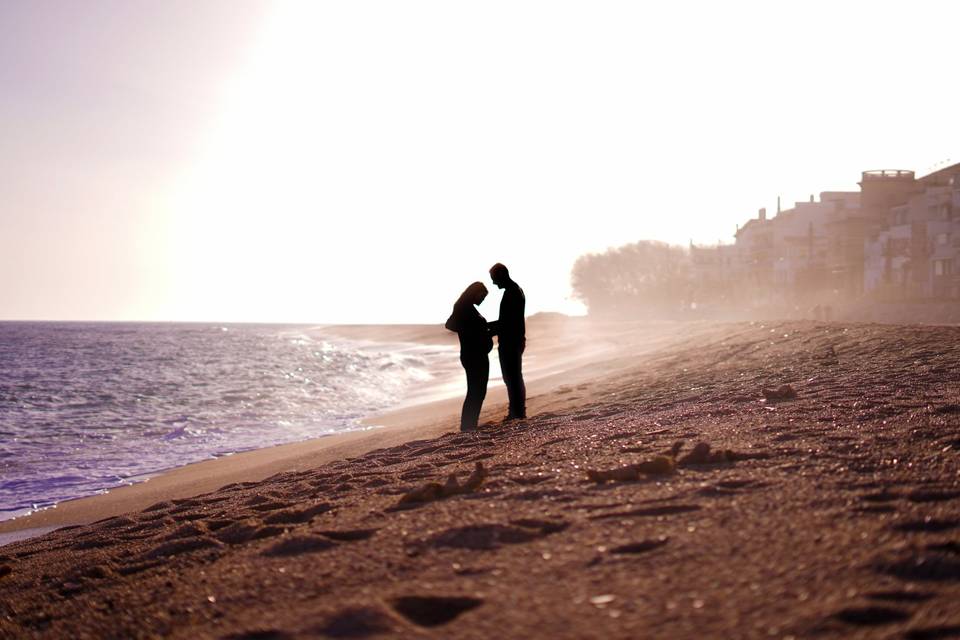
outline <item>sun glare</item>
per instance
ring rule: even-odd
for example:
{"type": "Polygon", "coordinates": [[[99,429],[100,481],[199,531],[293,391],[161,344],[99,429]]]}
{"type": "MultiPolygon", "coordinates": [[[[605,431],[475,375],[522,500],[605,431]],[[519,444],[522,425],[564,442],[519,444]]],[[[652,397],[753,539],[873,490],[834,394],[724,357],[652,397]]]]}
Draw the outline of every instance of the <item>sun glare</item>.
{"type": "MultiPolygon", "coordinates": [[[[735,227],[783,194],[786,206],[816,190],[855,188],[859,169],[892,156],[907,165],[935,154],[938,115],[900,132],[910,139],[875,136],[887,112],[863,108],[878,96],[905,106],[909,94],[886,96],[876,65],[866,65],[863,86],[852,85],[849,75],[862,63],[833,39],[823,49],[803,44],[816,32],[835,34],[858,15],[852,8],[837,9],[837,24],[821,24],[809,13],[786,11],[774,16],[765,4],[755,4],[736,21],[719,9],[704,8],[704,19],[692,24],[677,10],[618,7],[588,11],[568,3],[470,8],[442,3],[381,3],[368,12],[349,4],[279,3],[233,75],[224,82],[218,113],[171,202],[176,317],[357,321],[365,318],[437,321],[467,282],[483,278],[492,261],[509,263],[529,286],[530,310],[581,310],[569,297],[569,270],[579,254],[645,238],[681,243],[731,241],[735,227]],[[749,22],[795,20],[796,32],[780,34],[749,22]],[[711,21],[725,21],[731,31],[718,34],[711,21]]],[[[881,49],[881,43],[861,33],[863,57],[881,49]]],[[[880,9],[874,19],[891,26],[897,16],[880,9]]],[[[889,67],[903,73],[905,58],[889,67]]]]}

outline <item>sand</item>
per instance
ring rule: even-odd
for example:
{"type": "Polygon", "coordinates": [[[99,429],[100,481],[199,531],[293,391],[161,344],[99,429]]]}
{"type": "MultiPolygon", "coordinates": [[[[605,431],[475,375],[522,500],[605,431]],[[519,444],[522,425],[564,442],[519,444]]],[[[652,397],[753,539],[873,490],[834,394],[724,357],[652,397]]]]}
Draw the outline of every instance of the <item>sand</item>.
{"type": "MultiPolygon", "coordinates": [[[[309,469],[325,463],[419,438],[434,437],[456,428],[465,385],[451,393],[445,385],[428,385],[410,394],[416,402],[364,420],[369,430],[333,435],[307,441],[239,453],[231,456],[187,465],[152,477],[147,481],[115,489],[106,494],[66,502],[25,517],[0,522],[0,543],[28,535],[60,527],[86,523],[143,508],[158,501],[184,498],[214,490],[228,483],[261,480],[280,471],[309,469]]],[[[530,319],[530,351],[524,365],[531,396],[562,384],[629,366],[630,359],[680,340],[691,332],[700,333],[705,329],[676,325],[624,325],[620,323],[592,323],[582,319],[543,314],[530,319]]],[[[456,335],[438,326],[416,325],[345,325],[324,327],[320,330],[354,340],[394,344],[411,343],[456,346],[456,335]]],[[[506,414],[506,395],[501,383],[492,380],[482,419],[494,420],[506,414]]],[[[537,399],[533,400],[532,408],[544,405],[537,399]]]]}
{"type": "MultiPolygon", "coordinates": [[[[229,468],[240,456],[217,461],[193,478],[193,497],[160,500],[92,524],[76,526],[0,548],[0,637],[233,638],[394,637],[478,638],[507,637],[611,638],[850,637],[960,638],[960,328],[807,323],[704,325],[580,325],[542,323],[542,352],[571,351],[565,364],[531,351],[530,420],[491,424],[479,433],[455,433],[457,400],[401,410],[390,428],[298,445],[229,468]],[[787,383],[797,395],[791,399],[764,398],[764,391],[787,383]],[[598,483],[587,479],[597,469],[627,480],[598,483]],[[250,471],[270,477],[214,487],[250,471]],[[689,456],[698,442],[710,443],[710,455],[689,456]],[[480,486],[464,485],[482,464],[480,486]]],[[[502,398],[492,398],[482,420],[495,419],[504,410],[502,398]]]]}

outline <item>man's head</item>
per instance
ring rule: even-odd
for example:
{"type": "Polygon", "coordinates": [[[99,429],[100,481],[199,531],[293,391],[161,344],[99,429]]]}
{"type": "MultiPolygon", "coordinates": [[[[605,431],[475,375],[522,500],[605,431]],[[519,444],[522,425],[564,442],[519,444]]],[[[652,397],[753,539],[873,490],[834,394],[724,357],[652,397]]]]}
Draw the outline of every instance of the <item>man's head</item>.
{"type": "Polygon", "coordinates": [[[506,266],[501,263],[497,263],[492,266],[489,272],[493,283],[499,288],[504,288],[506,284],[510,281],[509,272],[506,266]]]}

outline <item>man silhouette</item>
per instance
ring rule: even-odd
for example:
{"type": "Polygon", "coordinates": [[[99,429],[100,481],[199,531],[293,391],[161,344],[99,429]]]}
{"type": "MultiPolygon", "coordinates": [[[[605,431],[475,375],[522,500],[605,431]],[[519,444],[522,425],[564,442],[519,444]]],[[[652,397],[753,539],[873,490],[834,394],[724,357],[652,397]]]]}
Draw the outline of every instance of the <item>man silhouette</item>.
{"type": "Polygon", "coordinates": [[[509,412],[506,419],[526,419],[525,400],[525,387],[522,375],[522,357],[525,347],[525,295],[519,285],[510,278],[508,268],[500,263],[496,263],[490,270],[491,279],[496,286],[504,291],[500,306],[499,320],[489,323],[492,333],[498,336],[498,354],[503,380],[507,388],[509,400],[509,412]]]}

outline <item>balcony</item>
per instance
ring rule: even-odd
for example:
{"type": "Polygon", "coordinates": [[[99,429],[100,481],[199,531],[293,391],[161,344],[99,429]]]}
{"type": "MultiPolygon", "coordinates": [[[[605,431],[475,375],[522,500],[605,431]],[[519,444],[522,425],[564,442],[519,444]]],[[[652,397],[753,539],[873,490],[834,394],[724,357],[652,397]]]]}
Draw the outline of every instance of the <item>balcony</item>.
{"type": "Polygon", "coordinates": [[[862,172],[862,181],[868,181],[898,179],[914,180],[915,176],[915,172],[911,170],[897,170],[887,169],[885,170],[870,170],[862,172]]]}

